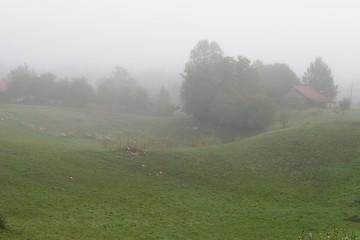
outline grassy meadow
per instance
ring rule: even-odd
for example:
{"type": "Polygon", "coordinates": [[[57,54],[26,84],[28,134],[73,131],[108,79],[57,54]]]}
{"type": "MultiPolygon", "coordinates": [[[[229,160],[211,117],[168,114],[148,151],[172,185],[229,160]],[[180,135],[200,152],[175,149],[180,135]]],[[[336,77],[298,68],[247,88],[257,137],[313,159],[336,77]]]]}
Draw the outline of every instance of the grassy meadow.
{"type": "Polygon", "coordinates": [[[345,234],[360,234],[360,114],[355,111],[341,116],[330,111],[313,110],[306,112],[292,112],[287,128],[281,128],[280,122],[276,122],[267,132],[225,144],[218,144],[237,138],[237,134],[208,127],[198,126],[193,120],[183,117],[164,118],[127,116],[60,108],[0,104],[0,239],[163,239],[345,239],[345,234]],[[128,152],[123,150],[127,145],[148,150],[140,152],[128,152]]]}

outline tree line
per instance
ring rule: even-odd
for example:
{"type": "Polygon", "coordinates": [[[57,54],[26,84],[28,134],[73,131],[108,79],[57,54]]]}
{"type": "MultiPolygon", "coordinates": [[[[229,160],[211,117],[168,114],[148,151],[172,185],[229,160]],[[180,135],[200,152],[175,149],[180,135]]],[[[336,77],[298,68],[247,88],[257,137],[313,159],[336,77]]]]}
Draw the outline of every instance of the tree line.
{"type": "Polygon", "coordinates": [[[234,128],[242,128],[260,130],[265,128],[271,123],[274,114],[281,104],[281,100],[283,96],[293,85],[300,84],[306,84],[311,86],[325,96],[331,101],[335,99],[337,94],[337,87],[334,82],[331,70],[321,58],[317,58],[312,62],[302,78],[300,80],[287,64],[271,64],[267,65],[258,60],[254,62],[243,56],[235,57],[225,56],[220,46],[215,42],[210,42],[206,40],[201,40],[193,49],[190,54],[190,58],[186,64],[182,77],[184,79],[181,91],[184,112],[193,116],[201,121],[210,122],[228,126],[234,128]]]}
{"type": "MultiPolygon", "coordinates": [[[[281,105],[282,98],[286,92],[296,84],[308,84],[332,101],[336,100],[337,90],[330,67],[320,58],[316,58],[309,66],[300,80],[287,64],[264,64],[260,60],[252,61],[242,56],[235,57],[225,56],[218,43],[202,40],[191,50],[189,60],[185,65],[181,90],[182,110],[202,122],[210,122],[232,128],[261,130],[267,127],[272,121],[275,112],[281,105]]],[[[5,97],[6,101],[16,103],[50,105],[77,107],[94,107],[109,112],[122,112],[140,114],[151,114],[164,115],[172,113],[180,108],[171,103],[169,93],[165,88],[161,88],[156,96],[150,96],[147,90],[141,86],[137,82],[125,68],[119,66],[115,67],[111,75],[100,80],[95,89],[88,81],[86,77],[57,79],[55,75],[51,73],[38,74],[27,65],[22,65],[11,71],[8,76],[8,90],[5,97]]]]}
{"type": "Polygon", "coordinates": [[[156,96],[150,96],[147,90],[140,86],[125,68],[116,66],[111,76],[99,80],[96,89],[91,85],[85,77],[57,79],[55,75],[51,73],[46,73],[38,74],[26,64],[18,67],[10,72],[7,79],[8,85],[8,90],[3,99],[8,102],[15,103],[43,105],[50,105],[85,108],[83,107],[99,108],[110,113],[120,112],[123,113],[149,114],[166,115],[173,112],[178,108],[170,101],[170,94],[166,88],[162,87],[156,96]]]}

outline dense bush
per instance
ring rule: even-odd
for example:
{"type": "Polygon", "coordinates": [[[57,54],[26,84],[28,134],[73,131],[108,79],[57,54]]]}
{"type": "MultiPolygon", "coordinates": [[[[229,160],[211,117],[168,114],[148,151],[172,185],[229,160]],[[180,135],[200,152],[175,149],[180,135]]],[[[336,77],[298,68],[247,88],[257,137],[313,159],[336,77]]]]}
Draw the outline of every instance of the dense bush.
{"type": "Polygon", "coordinates": [[[77,78],[56,80],[56,76],[50,73],[36,74],[35,71],[26,65],[17,68],[11,71],[8,77],[9,87],[7,94],[7,97],[10,102],[30,104],[51,105],[51,104],[71,106],[83,106],[95,100],[95,95],[93,87],[88,82],[86,78],[77,78]]]}
{"type": "Polygon", "coordinates": [[[6,223],[6,218],[2,215],[0,213],[0,230],[2,230],[3,228],[3,230],[7,228],[6,223]]]}
{"type": "MultiPolygon", "coordinates": [[[[275,103],[272,97],[267,96],[266,91],[271,88],[259,88],[262,81],[259,72],[259,64],[252,63],[249,59],[242,57],[233,58],[224,56],[218,44],[209,42],[205,40],[199,42],[196,47],[192,50],[190,59],[185,68],[184,81],[182,87],[182,97],[184,104],[184,112],[193,116],[204,122],[212,122],[234,128],[245,128],[257,130],[262,130],[271,123],[275,110],[275,103]]],[[[262,69],[266,68],[263,65],[262,69]]]]}

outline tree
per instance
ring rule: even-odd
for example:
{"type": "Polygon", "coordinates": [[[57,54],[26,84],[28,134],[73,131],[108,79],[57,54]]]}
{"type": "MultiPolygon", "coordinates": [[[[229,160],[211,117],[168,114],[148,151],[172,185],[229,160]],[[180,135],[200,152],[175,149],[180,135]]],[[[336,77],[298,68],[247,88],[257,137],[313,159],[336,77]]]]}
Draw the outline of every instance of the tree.
{"type": "Polygon", "coordinates": [[[137,85],[136,81],[130,74],[127,69],[117,66],[112,73],[112,77],[101,80],[98,85],[97,94],[98,101],[101,106],[106,109],[110,112],[114,110],[121,112],[142,112],[146,109],[148,102],[148,95],[147,91],[143,88],[137,85]]]}
{"type": "Polygon", "coordinates": [[[56,76],[51,73],[44,73],[39,75],[32,69],[28,65],[24,65],[18,67],[10,72],[8,77],[9,81],[9,97],[14,101],[21,101],[22,103],[37,104],[45,105],[49,104],[50,100],[54,98],[55,82],[56,76]]]}
{"type": "Polygon", "coordinates": [[[93,102],[95,98],[94,90],[92,86],[90,85],[85,77],[80,77],[82,78],[72,78],[70,84],[70,88],[69,90],[71,95],[70,98],[70,104],[77,107],[81,107],[88,103],[93,102]]]}
{"type": "Polygon", "coordinates": [[[290,114],[288,110],[286,109],[281,109],[279,112],[278,118],[281,123],[282,123],[282,127],[285,128],[287,123],[288,123],[290,116],[290,114]]]}
{"type": "Polygon", "coordinates": [[[351,103],[350,98],[344,98],[338,102],[338,105],[340,110],[342,114],[342,116],[344,115],[345,111],[349,110],[351,106],[351,103]]]}
{"type": "Polygon", "coordinates": [[[255,66],[250,60],[245,57],[240,56],[236,58],[230,57],[224,57],[219,45],[205,41],[200,41],[191,52],[189,61],[186,65],[182,90],[182,97],[184,104],[183,109],[185,113],[189,114],[202,121],[211,122],[235,128],[250,128],[254,130],[264,129],[271,121],[274,113],[273,99],[261,94],[259,90],[259,86],[260,76],[255,66]]]}
{"type": "Polygon", "coordinates": [[[291,70],[289,66],[285,64],[276,63],[276,64],[265,65],[258,61],[256,64],[256,68],[259,72],[260,76],[260,80],[259,87],[261,92],[266,95],[273,98],[277,100],[277,104],[279,104],[282,98],[287,91],[294,85],[298,84],[299,80],[295,73],[291,70]]]}
{"type": "Polygon", "coordinates": [[[213,100],[216,95],[217,83],[219,79],[216,66],[223,58],[223,53],[219,45],[214,42],[209,43],[207,40],[201,40],[191,52],[190,59],[186,64],[183,76],[184,80],[181,91],[181,94],[183,102],[183,109],[185,113],[192,115],[199,119],[206,121],[211,119],[214,117],[211,109],[213,100]]]}
{"type": "Polygon", "coordinates": [[[187,64],[186,67],[185,72],[187,72],[187,70],[191,69],[193,65],[205,64],[211,62],[217,61],[217,60],[222,58],[223,54],[223,52],[221,48],[218,43],[214,42],[208,42],[208,40],[200,40],[194,49],[192,49],[190,56],[190,60],[187,64]]]}
{"type": "Polygon", "coordinates": [[[38,86],[36,90],[35,91],[38,98],[40,104],[49,104],[55,100],[56,85],[55,80],[56,82],[56,77],[54,74],[50,73],[44,73],[39,75],[38,78],[38,86]]]}
{"type": "Polygon", "coordinates": [[[236,89],[236,91],[245,93],[254,92],[258,91],[258,86],[260,78],[258,71],[248,58],[241,56],[236,57],[238,58],[225,57],[218,66],[219,70],[219,88],[226,92],[230,92],[236,89]]]}
{"type": "Polygon", "coordinates": [[[325,96],[330,100],[335,100],[338,93],[338,85],[334,85],[334,81],[330,67],[319,57],[317,57],[314,62],[311,62],[310,65],[304,75],[302,79],[304,83],[309,85],[318,91],[325,96]]]}
{"type": "Polygon", "coordinates": [[[114,85],[113,79],[109,78],[104,78],[99,81],[97,88],[97,101],[103,109],[106,108],[109,113],[111,112],[113,108],[117,101],[117,92],[114,85]]]}
{"type": "Polygon", "coordinates": [[[214,102],[214,111],[216,115],[217,122],[228,127],[241,129],[262,130],[266,128],[272,121],[273,116],[275,111],[275,105],[273,99],[268,97],[261,94],[247,93],[249,94],[234,91],[231,93],[219,93],[214,102]]]}
{"type": "Polygon", "coordinates": [[[132,103],[137,85],[137,84],[134,78],[132,77],[127,69],[119,66],[116,66],[112,74],[112,82],[114,89],[114,93],[116,96],[116,104],[118,111],[126,112],[127,111],[131,111],[132,106],[132,103]]]}
{"type": "Polygon", "coordinates": [[[161,87],[157,95],[154,100],[153,105],[153,110],[155,114],[161,115],[165,115],[170,113],[170,109],[171,103],[170,94],[168,90],[164,87],[161,87]]]}
{"type": "Polygon", "coordinates": [[[12,100],[19,101],[23,103],[45,105],[59,103],[69,106],[77,106],[75,107],[83,106],[87,103],[93,101],[95,96],[93,88],[87,81],[86,77],[67,79],[67,78],[57,81],[55,75],[51,73],[45,73],[38,75],[29,66],[25,65],[12,70],[9,75],[9,94],[12,100]]]}
{"type": "Polygon", "coordinates": [[[34,91],[34,84],[36,80],[37,76],[34,71],[34,70],[29,67],[29,66],[25,64],[26,65],[20,66],[10,72],[8,76],[9,83],[8,92],[10,98],[16,100],[20,100],[20,98],[22,102],[30,102],[33,97],[34,91]]]}
{"type": "Polygon", "coordinates": [[[143,113],[147,110],[149,103],[149,96],[147,90],[140,86],[137,86],[133,93],[132,99],[132,103],[130,107],[131,111],[135,113],[143,113]]]}

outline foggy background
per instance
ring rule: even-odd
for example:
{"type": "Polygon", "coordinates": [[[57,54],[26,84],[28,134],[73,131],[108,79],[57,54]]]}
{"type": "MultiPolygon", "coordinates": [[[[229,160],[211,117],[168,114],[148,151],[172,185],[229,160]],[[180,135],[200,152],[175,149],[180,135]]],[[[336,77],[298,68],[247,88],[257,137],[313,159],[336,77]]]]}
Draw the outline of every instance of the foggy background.
{"type": "Polygon", "coordinates": [[[51,72],[60,77],[68,76],[73,77],[86,76],[93,85],[102,77],[110,75],[116,65],[127,68],[137,81],[147,88],[156,85],[165,85],[169,90],[181,85],[182,80],[179,75],[183,70],[191,50],[199,40],[205,39],[218,42],[226,55],[233,56],[242,55],[253,61],[259,59],[266,64],[277,63],[287,63],[300,79],[309,65],[318,55],[332,68],[335,83],[340,85],[338,98],[350,95],[350,88],[353,83],[353,98],[356,103],[360,100],[355,93],[360,91],[359,81],[360,77],[360,36],[358,31],[360,20],[360,3],[355,0],[305,0],[297,1],[275,0],[260,0],[246,1],[224,0],[220,1],[208,0],[154,0],[150,1],[140,0],[0,0],[0,79],[6,78],[10,70],[25,63],[38,72],[51,72]]]}

